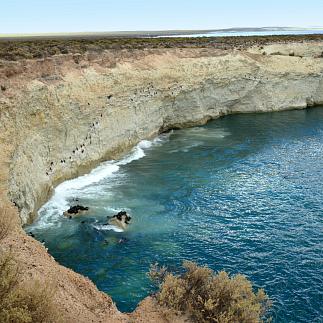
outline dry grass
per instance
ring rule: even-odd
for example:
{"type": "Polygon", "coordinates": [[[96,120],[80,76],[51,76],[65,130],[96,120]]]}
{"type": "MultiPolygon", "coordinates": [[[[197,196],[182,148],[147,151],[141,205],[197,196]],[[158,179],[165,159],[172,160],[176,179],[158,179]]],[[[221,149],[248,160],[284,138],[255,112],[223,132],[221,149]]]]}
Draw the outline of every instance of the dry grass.
{"type": "Polygon", "coordinates": [[[153,280],[158,282],[160,286],[160,290],[156,295],[157,300],[160,305],[182,312],[191,316],[194,322],[206,322],[229,323],[235,322],[244,323],[252,323],[263,322],[266,314],[270,306],[270,302],[264,290],[260,289],[255,293],[253,290],[251,282],[243,275],[238,275],[230,277],[226,272],[222,271],[216,274],[210,269],[206,267],[201,267],[191,262],[184,262],[183,266],[185,271],[182,275],[174,275],[165,271],[165,268],[158,268],[156,265],[152,267],[149,275],[153,280]]]}
{"type": "Polygon", "coordinates": [[[40,282],[25,283],[23,284],[20,283],[20,271],[12,253],[4,253],[0,255],[0,322],[5,323],[27,323],[31,322],[44,323],[61,322],[60,317],[56,311],[52,301],[54,293],[54,289],[49,286],[42,286],[40,282]]]}
{"type": "Polygon", "coordinates": [[[14,225],[14,216],[12,213],[12,209],[8,208],[10,207],[3,206],[1,207],[0,205],[0,241],[7,237],[11,230],[13,229],[14,225]]]}
{"type": "MultiPolygon", "coordinates": [[[[60,322],[59,316],[56,311],[53,302],[54,289],[50,286],[42,286],[40,282],[36,281],[25,283],[21,283],[21,270],[17,261],[13,253],[4,251],[0,246],[0,323],[32,323],[30,322],[45,323],[60,322]]],[[[14,217],[13,210],[9,207],[2,206],[0,210],[0,242],[8,236],[14,227],[14,217]]]]}

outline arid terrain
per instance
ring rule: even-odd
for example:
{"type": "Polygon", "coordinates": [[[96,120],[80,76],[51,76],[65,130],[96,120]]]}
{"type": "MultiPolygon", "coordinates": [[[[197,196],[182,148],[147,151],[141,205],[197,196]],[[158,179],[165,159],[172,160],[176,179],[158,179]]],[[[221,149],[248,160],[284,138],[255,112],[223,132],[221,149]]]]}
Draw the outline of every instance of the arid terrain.
{"type": "Polygon", "coordinates": [[[5,60],[13,61],[22,59],[45,58],[61,54],[83,54],[86,52],[92,52],[101,53],[106,50],[133,50],[138,49],[147,50],[151,49],[188,48],[207,48],[225,50],[242,50],[254,46],[262,46],[274,43],[291,43],[314,42],[323,41],[323,34],[311,35],[291,35],[271,36],[229,37],[210,37],[188,38],[177,37],[167,38],[141,38],[137,35],[132,37],[126,36],[112,36],[100,38],[100,35],[91,35],[81,36],[74,38],[68,38],[68,36],[56,37],[28,37],[0,38],[0,59],[5,60]]]}
{"type": "Polygon", "coordinates": [[[203,124],[212,119],[234,113],[262,112],[304,108],[323,104],[323,35],[305,36],[239,37],[213,38],[168,38],[160,39],[118,38],[76,40],[62,39],[40,40],[0,41],[0,208],[10,214],[15,223],[14,229],[4,241],[2,247],[13,252],[22,264],[24,281],[34,278],[46,283],[52,283],[56,285],[55,303],[68,322],[181,322],[184,318],[176,317],[157,306],[152,298],[145,299],[133,314],[124,314],[119,312],[108,295],[99,292],[92,282],[69,269],[62,267],[49,254],[41,243],[26,235],[22,228],[23,224],[30,223],[36,217],[38,208],[47,200],[58,183],[84,173],[102,161],[122,155],[142,139],[150,138],[166,130],[203,124]]]}

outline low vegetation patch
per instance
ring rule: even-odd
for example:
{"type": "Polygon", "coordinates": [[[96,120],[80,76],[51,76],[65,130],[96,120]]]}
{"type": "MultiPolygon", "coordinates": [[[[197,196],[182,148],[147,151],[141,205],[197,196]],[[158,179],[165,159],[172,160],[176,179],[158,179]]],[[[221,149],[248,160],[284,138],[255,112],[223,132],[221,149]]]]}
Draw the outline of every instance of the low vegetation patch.
{"type": "Polygon", "coordinates": [[[0,323],[30,323],[34,322],[41,323],[52,323],[60,321],[59,316],[55,309],[53,302],[54,289],[49,286],[42,286],[40,282],[35,281],[26,283],[21,283],[21,269],[12,252],[4,251],[1,245],[2,240],[8,236],[13,227],[12,220],[12,215],[8,209],[2,208],[0,211],[0,323]]]}
{"type": "Polygon", "coordinates": [[[36,322],[43,323],[59,322],[58,317],[52,302],[53,294],[53,289],[47,287],[43,287],[40,282],[36,282],[21,284],[19,280],[20,275],[19,268],[11,253],[0,254],[0,322],[5,323],[9,323],[13,322],[18,323],[23,323],[36,322]]]}
{"type": "Polygon", "coordinates": [[[202,267],[192,262],[187,261],[183,263],[184,272],[179,275],[175,275],[167,271],[165,267],[152,266],[149,273],[150,278],[159,285],[160,289],[156,296],[157,302],[161,305],[191,316],[193,322],[206,322],[229,323],[235,322],[244,323],[252,323],[265,322],[264,318],[270,306],[270,301],[262,288],[254,293],[251,282],[244,276],[240,275],[230,276],[224,271],[217,273],[206,267],[202,267]]]}
{"type": "Polygon", "coordinates": [[[159,49],[162,48],[215,48],[224,50],[231,49],[240,49],[249,47],[255,45],[264,45],[272,43],[302,42],[305,41],[323,41],[323,35],[318,34],[316,35],[290,35],[268,36],[250,36],[220,37],[176,37],[154,38],[130,37],[107,37],[99,38],[96,36],[81,36],[76,39],[65,36],[53,38],[40,37],[4,39],[6,38],[0,38],[0,60],[9,61],[16,61],[24,59],[42,59],[63,54],[83,54],[87,52],[101,52],[105,50],[159,49]]]}
{"type": "Polygon", "coordinates": [[[10,232],[13,228],[13,216],[9,208],[3,207],[1,207],[0,210],[0,242],[7,237],[10,232]]]}

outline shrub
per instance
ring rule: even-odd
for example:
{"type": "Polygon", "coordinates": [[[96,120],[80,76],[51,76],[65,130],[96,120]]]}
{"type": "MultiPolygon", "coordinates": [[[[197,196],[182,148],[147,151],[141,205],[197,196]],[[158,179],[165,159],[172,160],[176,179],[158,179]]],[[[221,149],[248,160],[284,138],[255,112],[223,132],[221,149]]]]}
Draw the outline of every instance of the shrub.
{"type": "Polygon", "coordinates": [[[159,282],[160,289],[156,296],[157,301],[161,305],[190,315],[195,322],[208,322],[229,323],[233,322],[246,323],[250,323],[263,322],[266,313],[270,306],[270,302],[264,290],[260,289],[255,293],[252,288],[251,282],[243,275],[230,276],[224,271],[217,273],[206,267],[201,267],[191,262],[187,261],[183,263],[184,273],[180,275],[174,275],[171,273],[165,273],[165,267],[159,269],[156,265],[152,265],[149,275],[153,280],[159,282]]]}
{"type": "MultiPolygon", "coordinates": [[[[5,252],[0,246],[0,323],[32,323],[30,322],[45,323],[58,322],[60,319],[56,312],[52,301],[54,293],[54,289],[50,286],[42,287],[40,283],[36,281],[24,284],[20,283],[20,271],[19,266],[11,252],[5,252]]],[[[10,232],[13,228],[13,224],[14,215],[9,207],[1,207],[0,212],[0,241],[7,237],[10,232]]]]}
{"type": "Polygon", "coordinates": [[[281,35],[265,37],[264,36],[234,37],[217,37],[216,39],[212,37],[192,38],[181,37],[155,38],[119,37],[107,37],[97,38],[97,36],[92,36],[84,35],[84,39],[77,39],[62,37],[58,37],[55,39],[46,39],[46,37],[37,39],[27,38],[23,40],[15,39],[8,41],[0,41],[0,60],[7,60],[11,61],[24,59],[50,57],[59,53],[66,54],[84,53],[88,51],[96,51],[127,48],[128,49],[139,49],[143,48],[147,49],[160,48],[216,48],[220,49],[243,48],[247,48],[256,44],[261,46],[275,42],[292,42],[315,41],[322,41],[323,35],[281,35]],[[49,49],[57,47],[59,51],[49,49]]]}
{"type": "Polygon", "coordinates": [[[20,275],[19,268],[11,253],[7,253],[0,256],[0,322],[5,323],[28,323],[32,322],[43,323],[59,322],[60,318],[55,311],[52,301],[54,289],[50,287],[42,287],[40,283],[36,282],[23,284],[19,283],[19,277],[20,275]]]}

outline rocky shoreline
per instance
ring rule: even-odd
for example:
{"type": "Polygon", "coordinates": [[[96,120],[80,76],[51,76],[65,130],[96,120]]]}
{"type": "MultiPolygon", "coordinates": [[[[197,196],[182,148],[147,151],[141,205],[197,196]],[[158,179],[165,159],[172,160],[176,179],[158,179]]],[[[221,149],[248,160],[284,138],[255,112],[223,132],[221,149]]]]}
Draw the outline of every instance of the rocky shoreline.
{"type": "MultiPolygon", "coordinates": [[[[17,61],[0,60],[0,147],[0,204],[10,206],[14,217],[19,217],[22,225],[30,222],[35,218],[38,209],[48,198],[58,183],[85,173],[101,161],[116,158],[127,151],[141,140],[152,137],[170,129],[198,125],[227,114],[275,111],[304,108],[323,104],[323,41],[310,41],[264,44],[255,44],[248,48],[180,48],[120,49],[62,54],[39,59],[21,59],[17,61]]],[[[58,281],[57,304],[66,312],[70,322],[104,322],[139,321],[147,315],[163,322],[163,317],[150,299],[144,301],[131,318],[117,311],[110,298],[97,290],[91,282],[56,263],[47,253],[42,245],[24,233],[17,223],[16,232],[8,238],[7,245],[13,248],[24,265],[26,278],[37,277],[45,281],[58,281]]]]}

